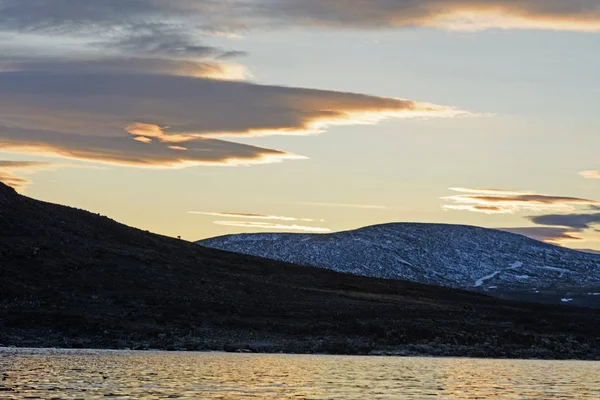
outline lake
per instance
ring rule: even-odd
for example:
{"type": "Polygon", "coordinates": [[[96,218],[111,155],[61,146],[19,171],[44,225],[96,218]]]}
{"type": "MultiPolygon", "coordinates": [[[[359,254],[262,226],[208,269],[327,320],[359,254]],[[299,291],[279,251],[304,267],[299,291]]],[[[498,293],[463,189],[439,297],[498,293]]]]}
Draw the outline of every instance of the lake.
{"type": "Polygon", "coordinates": [[[584,362],[425,358],[315,356],[113,351],[0,349],[0,399],[33,399],[161,399],[165,398],[238,400],[244,399],[448,399],[600,399],[600,363],[584,362]]]}

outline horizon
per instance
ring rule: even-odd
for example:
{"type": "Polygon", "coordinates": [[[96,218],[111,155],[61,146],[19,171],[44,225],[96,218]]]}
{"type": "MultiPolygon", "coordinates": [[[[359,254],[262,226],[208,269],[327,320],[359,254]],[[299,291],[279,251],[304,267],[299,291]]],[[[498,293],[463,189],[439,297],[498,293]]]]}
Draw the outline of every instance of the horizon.
{"type": "MultiPolygon", "coordinates": [[[[354,232],[360,230],[380,227],[388,225],[439,225],[451,227],[459,227],[472,228],[489,229],[514,235],[520,236],[546,244],[551,246],[555,246],[569,250],[581,251],[581,252],[600,255],[600,251],[592,249],[572,249],[537,239],[519,232],[519,228],[488,228],[477,225],[454,224],[429,222],[392,221],[379,224],[356,227],[345,230],[324,232],[304,232],[290,231],[286,232],[274,231],[256,231],[240,233],[227,234],[207,237],[197,240],[185,240],[191,243],[200,243],[205,240],[217,239],[221,237],[235,235],[284,234],[309,235],[327,235],[354,232]]],[[[167,236],[173,239],[184,239],[179,236],[167,236]]],[[[113,219],[113,221],[119,224],[125,224],[117,220],[113,219]]],[[[152,234],[162,235],[158,232],[149,232],[152,234]]],[[[105,217],[112,219],[110,215],[106,215],[105,217]]],[[[0,181],[0,187],[4,183],[0,181]]],[[[133,228],[140,229],[134,226],[131,226],[133,228]]],[[[13,187],[12,189],[19,194],[13,187]]],[[[60,207],[65,205],[58,204],[60,207]]],[[[7,187],[12,188],[8,184],[7,187]]],[[[88,210],[82,210],[88,212],[88,210]]]]}
{"type": "Polygon", "coordinates": [[[600,7],[595,1],[579,1],[558,7],[539,0],[520,2],[445,2],[426,0],[419,8],[406,1],[374,0],[367,11],[360,1],[297,2],[256,0],[217,5],[205,0],[182,0],[175,3],[145,1],[116,4],[95,0],[70,4],[0,0],[0,180],[30,197],[100,213],[130,226],[192,241],[229,234],[257,232],[329,233],[396,221],[466,225],[505,230],[576,250],[600,251],[600,122],[595,105],[600,93],[600,57],[595,50],[600,36],[600,7]]]}

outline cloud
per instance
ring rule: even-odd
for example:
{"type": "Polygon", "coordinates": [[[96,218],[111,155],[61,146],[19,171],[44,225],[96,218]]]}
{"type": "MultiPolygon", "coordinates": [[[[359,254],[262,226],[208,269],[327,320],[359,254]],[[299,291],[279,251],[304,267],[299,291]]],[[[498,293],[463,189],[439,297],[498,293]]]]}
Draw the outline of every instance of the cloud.
{"type": "Polygon", "coordinates": [[[231,53],[212,46],[204,45],[195,41],[194,36],[179,27],[161,23],[144,23],[146,24],[133,25],[128,33],[116,40],[111,40],[104,43],[96,43],[108,48],[116,48],[126,54],[145,54],[153,56],[192,58],[203,58],[212,56],[221,57],[231,53]]]}
{"type": "Polygon", "coordinates": [[[443,208],[447,210],[451,210],[466,211],[476,212],[488,214],[502,214],[513,213],[510,209],[497,206],[475,205],[469,205],[463,204],[465,205],[444,205],[443,208]]]}
{"type": "Polygon", "coordinates": [[[178,27],[180,32],[230,32],[267,27],[312,26],[335,28],[358,28],[373,29],[415,27],[433,27],[445,29],[478,30],[493,28],[512,29],[541,29],[587,31],[600,31],[600,5],[597,0],[371,0],[233,0],[226,1],[206,0],[174,0],[170,1],[152,0],[1,0],[0,5],[0,24],[6,29],[63,33],[67,32],[91,35],[108,32],[115,36],[135,32],[134,27],[152,26],[161,20],[162,30],[170,31],[178,27]]]}
{"type": "Polygon", "coordinates": [[[600,5],[597,0],[571,0],[567,1],[553,0],[373,0],[301,0],[297,1],[275,0],[253,1],[259,13],[276,20],[282,20],[289,24],[314,25],[324,27],[345,27],[379,29],[384,28],[413,27],[417,26],[464,30],[480,30],[492,28],[513,29],[544,29],[586,31],[600,31],[600,5]]]}
{"type": "Polygon", "coordinates": [[[462,194],[444,197],[441,199],[452,204],[446,204],[441,207],[448,210],[462,210],[492,214],[500,214],[513,213],[524,210],[535,211],[555,210],[562,211],[567,211],[574,210],[576,206],[584,205],[589,206],[599,205],[600,201],[574,197],[556,196],[523,191],[507,191],[499,189],[455,188],[449,188],[453,191],[463,193],[462,194]]]}
{"type": "Polygon", "coordinates": [[[338,203],[316,202],[301,202],[296,204],[312,206],[333,207],[353,208],[368,209],[387,209],[387,206],[375,205],[353,204],[338,203]]]}
{"type": "Polygon", "coordinates": [[[25,189],[32,182],[28,179],[21,177],[15,175],[15,170],[21,173],[30,173],[49,168],[55,167],[56,165],[52,163],[28,161],[16,161],[0,160],[0,182],[12,187],[16,190],[21,191],[25,189]]]}
{"type": "Polygon", "coordinates": [[[185,151],[163,142],[150,140],[141,142],[130,137],[107,137],[38,130],[26,130],[13,127],[0,125],[0,150],[21,153],[58,156],[88,161],[140,167],[185,167],[203,165],[244,165],[277,162],[286,159],[296,159],[301,157],[280,151],[209,138],[197,138],[185,144],[185,151]]]}
{"type": "Polygon", "coordinates": [[[237,227],[257,229],[282,230],[289,231],[297,231],[319,233],[327,233],[332,231],[326,228],[316,227],[297,225],[289,225],[273,223],[264,222],[242,221],[214,221],[213,223],[217,225],[233,227],[237,227]]]}
{"type": "Polygon", "coordinates": [[[534,216],[530,217],[530,220],[536,224],[540,225],[568,227],[572,229],[582,230],[591,228],[594,224],[600,224],[600,213],[594,213],[590,214],[557,214],[534,216]]]}
{"type": "Polygon", "coordinates": [[[582,240],[589,240],[594,237],[594,233],[589,232],[595,225],[600,224],[600,213],[573,213],[569,214],[553,214],[533,216],[527,218],[536,225],[542,225],[536,227],[514,228],[501,229],[510,232],[522,234],[533,238],[539,240],[558,245],[562,245],[566,242],[582,240]]]}
{"type": "Polygon", "coordinates": [[[587,179],[600,179],[600,170],[596,171],[590,170],[592,171],[581,171],[580,174],[583,177],[587,179]]]}
{"type": "Polygon", "coordinates": [[[95,58],[85,57],[63,58],[53,58],[49,57],[39,58],[0,55],[0,72],[15,72],[22,71],[48,73],[70,73],[74,74],[89,73],[97,74],[120,73],[171,75],[224,80],[245,80],[252,76],[245,66],[231,62],[207,60],[199,61],[173,59],[114,56],[95,58]]]}
{"type": "Polygon", "coordinates": [[[187,213],[193,214],[211,216],[225,217],[229,217],[245,219],[270,220],[287,221],[293,221],[314,222],[314,219],[300,218],[281,216],[260,214],[246,213],[219,212],[207,212],[191,211],[187,213]]]}
{"type": "Polygon", "coordinates": [[[306,134],[321,131],[330,125],[368,123],[391,117],[449,117],[467,114],[454,108],[407,100],[331,91],[288,87],[180,76],[127,72],[75,72],[14,71],[0,72],[0,150],[24,153],[49,154],[86,160],[141,166],[163,166],[167,167],[210,164],[246,164],[271,162],[302,157],[285,152],[217,139],[220,134],[232,137],[257,135],[306,134]]]}
{"type": "Polygon", "coordinates": [[[561,227],[520,227],[516,228],[500,228],[499,230],[522,235],[541,241],[552,244],[560,245],[565,242],[582,240],[583,239],[570,229],[561,227]]]}

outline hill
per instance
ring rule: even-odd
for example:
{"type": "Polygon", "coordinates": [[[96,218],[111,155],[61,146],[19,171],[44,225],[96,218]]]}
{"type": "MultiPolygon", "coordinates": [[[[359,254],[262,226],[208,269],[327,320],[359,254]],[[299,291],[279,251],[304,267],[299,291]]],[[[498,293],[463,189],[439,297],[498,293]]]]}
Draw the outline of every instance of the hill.
{"type": "Polygon", "coordinates": [[[469,226],[434,224],[396,223],[368,227],[351,231],[328,234],[279,234],[275,233],[230,235],[199,241],[202,246],[258,256],[302,265],[327,268],[340,272],[372,277],[405,280],[481,292],[496,296],[544,302],[573,304],[600,307],[600,255],[579,252],[543,243],[523,236],[502,231],[469,226]]]}
{"type": "Polygon", "coordinates": [[[600,311],[510,302],[466,292],[406,282],[359,277],[216,250],[130,228],[97,214],[26,198],[0,183],[0,344],[6,346],[211,350],[354,354],[378,353],[507,357],[574,358],[591,359],[600,358],[600,311]]]}

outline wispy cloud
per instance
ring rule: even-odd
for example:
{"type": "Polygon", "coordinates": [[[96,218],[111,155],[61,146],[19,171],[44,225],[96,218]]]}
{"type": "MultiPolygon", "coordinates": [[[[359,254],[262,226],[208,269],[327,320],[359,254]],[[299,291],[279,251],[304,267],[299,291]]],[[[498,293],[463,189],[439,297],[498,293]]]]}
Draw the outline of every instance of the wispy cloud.
{"type": "Polygon", "coordinates": [[[380,205],[356,204],[337,203],[321,202],[300,202],[296,204],[303,205],[311,206],[326,207],[335,207],[348,208],[371,209],[387,209],[388,207],[380,205]]]}
{"type": "Polygon", "coordinates": [[[600,170],[591,170],[589,171],[581,171],[580,174],[583,177],[587,179],[600,179],[600,170]]]}
{"type": "MultiPolygon", "coordinates": [[[[239,218],[243,219],[266,220],[291,221],[315,222],[315,219],[301,218],[282,216],[261,214],[245,213],[219,212],[210,212],[190,211],[187,213],[193,214],[210,216],[225,217],[239,218]]],[[[324,220],[318,220],[321,222],[324,220]]]]}
{"type": "Polygon", "coordinates": [[[318,233],[327,233],[332,231],[327,228],[298,225],[290,225],[266,222],[244,221],[214,221],[213,223],[217,225],[233,227],[237,227],[255,229],[280,230],[289,231],[296,231],[318,233]]]}
{"type": "Polygon", "coordinates": [[[441,199],[450,204],[445,204],[441,207],[448,210],[461,210],[491,214],[500,214],[513,213],[521,211],[546,211],[550,210],[563,211],[570,211],[574,210],[576,206],[586,206],[599,205],[600,201],[582,198],[562,196],[556,196],[525,191],[515,191],[496,189],[460,188],[450,188],[450,190],[463,194],[444,197],[441,199]]]}
{"type": "Polygon", "coordinates": [[[529,237],[533,239],[556,245],[563,245],[569,242],[584,240],[579,234],[580,233],[569,228],[559,227],[516,227],[514,228],[500,228],[499,230],[518,234],[529,237]]]}
{"type": "Polygon", "coordinates": [[[16,161],[0,160],[0,182],[12,187],[19,191],[23,191],[27,186],[31,184],[30,180],[18,175],[36,172],[41,170],[54,168],[58,165],[52,163],[31,161],[16,161]]]}

